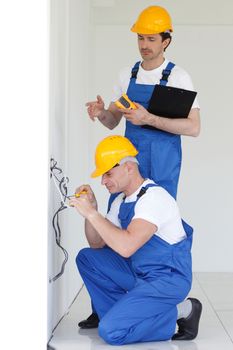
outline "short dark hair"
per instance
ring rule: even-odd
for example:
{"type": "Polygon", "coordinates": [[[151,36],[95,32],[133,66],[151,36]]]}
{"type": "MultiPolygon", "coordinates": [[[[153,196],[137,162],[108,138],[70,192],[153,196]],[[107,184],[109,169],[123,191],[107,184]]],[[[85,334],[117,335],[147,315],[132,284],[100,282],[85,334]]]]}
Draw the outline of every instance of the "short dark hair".
{"type": "Polygon", "coordinates": [[[165,51],[170,44],[172,39],[170,32],[161,32],[163,33],[159,33],[162,38],[162,42],[166,40],[166,39],[170,39],[169,43],[168,44],[164,50],[165,51]]]}

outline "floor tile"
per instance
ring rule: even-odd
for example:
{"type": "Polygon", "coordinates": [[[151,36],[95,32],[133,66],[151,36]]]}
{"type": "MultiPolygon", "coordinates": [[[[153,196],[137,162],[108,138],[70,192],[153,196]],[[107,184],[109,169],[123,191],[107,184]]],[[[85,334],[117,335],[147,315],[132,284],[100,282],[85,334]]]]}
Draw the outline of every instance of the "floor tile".
{"type": "Polygon", "coordinates": [[[218,311],[217,314],[225,329],[229,335],[233,343],[233,311],[229,310],[230,311],[218,311]]]}
{"type": "Polygon", "coordinates": [[[233,310],[233,273],[196,273],[195,276],[198,282],[199,282],[204,294],[207,296],[209,301],[215,310],[233,310]]]}
{"type": "MultiPolygon", "coordinates": [[[[231,307],[232,289],[231,291],[232,283],[229,277],[233,277],[233,274],[205,273],[194,273],[193,285],[190,296],[200,299],[203,305],[203,312],[201,317],[199,333],[197,338],[193,341],[172,341],[143,343],[120,346],[116,348],[120,350],[199,350],[233,350],[233,310],[226,308],[231,307]]],[[[78,329],[78,322],[90,315],[91,311],[89,296],[84,287],[74,302],[69,312],[64,318],[56,329],[50,344],[57,350],[112,350],[114,347],[105,343],[98,335],[97,329],[87,330],[78,329]]]]}

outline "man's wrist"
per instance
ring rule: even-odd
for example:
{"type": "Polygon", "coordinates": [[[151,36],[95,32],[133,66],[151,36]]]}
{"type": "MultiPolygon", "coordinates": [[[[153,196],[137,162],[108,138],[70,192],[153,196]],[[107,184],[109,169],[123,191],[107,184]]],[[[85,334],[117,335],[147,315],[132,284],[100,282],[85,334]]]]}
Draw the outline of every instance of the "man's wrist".
{"type": "Polygon", "coordinates": [[[150,113],[148,113],[148,125],[152,126],[157,127],[157,122],[159,118],[158,116],[150,113]]]}
{"type": "Polygon", "coordinates": [[[99,215],[98,211],[97,210],[93,208],[93,209],[92,211],[91,209],[86,217],[87,220],[91,222],[92,222],[93,219],[99,215]]]}
{"type": "Polygon", "coordinates": [[[101,121],[103,119],[105,119],[105,114],[106,110],[104,108],[100,113],[98,117],[97,118],[101,121]]]}

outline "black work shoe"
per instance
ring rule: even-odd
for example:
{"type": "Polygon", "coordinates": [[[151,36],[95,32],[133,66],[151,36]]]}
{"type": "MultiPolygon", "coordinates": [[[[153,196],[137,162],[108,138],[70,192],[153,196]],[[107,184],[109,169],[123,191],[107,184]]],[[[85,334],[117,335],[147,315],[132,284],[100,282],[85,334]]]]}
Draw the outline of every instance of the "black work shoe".
{"type": "Polygon", "coordinates": [[[198,330],[199,322],[202,310],[202,305],[200,301],[194,298],[187,298],[191,301],[192,305],[192,310],[190,314],[187,318],[182,318],[178,320],[177,321],[178,327],[178,331],[177,333],[173,335],[172,340],[190,340],[194,339],[197,335],[198,334],[198,330]]]}
{"type": "Polygon", "coordinates": [[[97,328],[99,323],[99,319],[97,314],[96,313],[92,313],[86,320],[83,320],[78,323],[78,326],[83,329],[86,329],[97,328]]]}

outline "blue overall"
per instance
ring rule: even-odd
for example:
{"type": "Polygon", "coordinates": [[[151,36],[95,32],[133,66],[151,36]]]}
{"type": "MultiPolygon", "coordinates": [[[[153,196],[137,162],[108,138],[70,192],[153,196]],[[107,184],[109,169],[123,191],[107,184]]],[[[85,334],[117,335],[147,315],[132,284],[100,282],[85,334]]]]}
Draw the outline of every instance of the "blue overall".
{"type": "MultiPolygon", "coordinates": [[[[145,178],[150,178],[163,187],[176,199],[178,182],[180,173],[182,153],[181,152],[181,140],[180,135],[174,134],[156,129],[148,129],[141,126],[135,125],[128,121],[126,121],[126,127],[125,136],[129,138],[139,152],[137,157],[139,161],[139,168],[141,175],[145,178]]],[[[155,85],[136,84],[137,73],[139,68],[140,62],[137,62],[133,68],[131,77],[127,92],[127,94],[131,100],[140,104],[147,109],[155,85]]],[[[166,85],[167,81],[172,69],[175,65],[173,63],[169,62],[162,74],[160,81],[160,85],[166,85]]]]}
{"type": "MultiPolygon", "coordinates": [[[[101,249],[85,248],[80,251],[76,259],[77,266],[93,302],[96,311],[100,319],[99,328],[99,335],[108,343],[114,345],[120,345],[138,342],[157,341],[167,340],[171,338],[175,331],[177,316],[177,305],[184,300],[190,290],[192,281],[191,262],[192,228],[184,222],[183,223],[187,238],[176,244],[171,245],[155,235],[129,258],[124,258],[107,246],[101,249]]],[[[123,229],[127,228],[134,215],[134,209],[140,195],[138,195],[137,201],[128,203],[122,202],[119,212],[119,218],[123,229]]],[[[151,186],[157,186],[154,184],[150,184],[144,187],[145,191],[151,186]]]]}

